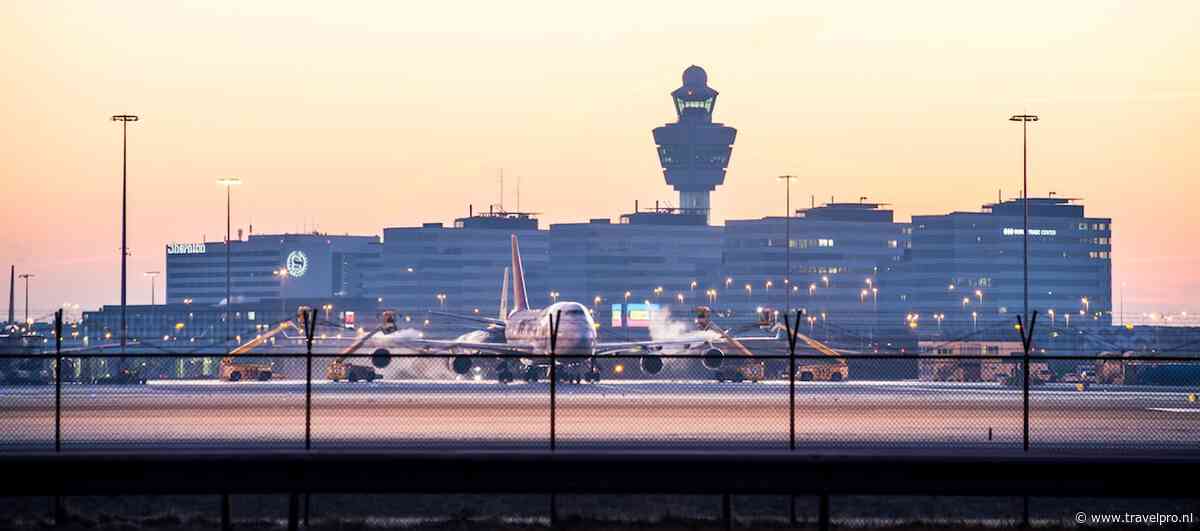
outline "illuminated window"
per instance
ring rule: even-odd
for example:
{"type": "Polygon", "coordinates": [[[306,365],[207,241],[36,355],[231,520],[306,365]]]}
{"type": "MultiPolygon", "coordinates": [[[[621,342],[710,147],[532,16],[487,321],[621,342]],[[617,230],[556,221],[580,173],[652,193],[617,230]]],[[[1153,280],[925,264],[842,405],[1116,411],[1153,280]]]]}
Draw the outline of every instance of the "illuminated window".
{"type": "Polygon", "coordinates": [[[894,249],[898,248],[898,241],[896,240],[889,240],[887,243],[888,248],[894,249]]]}

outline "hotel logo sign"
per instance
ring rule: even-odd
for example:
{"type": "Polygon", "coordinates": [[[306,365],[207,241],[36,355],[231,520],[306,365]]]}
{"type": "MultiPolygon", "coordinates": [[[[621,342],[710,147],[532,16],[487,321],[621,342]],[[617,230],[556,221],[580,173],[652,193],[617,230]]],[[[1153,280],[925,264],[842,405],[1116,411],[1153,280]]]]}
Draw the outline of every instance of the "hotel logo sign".
{"type": "Polygon", "coordinates": [[[167,254],[206,254],[206,247],[205,243],[170,243],[167,247],[167,254]]]}

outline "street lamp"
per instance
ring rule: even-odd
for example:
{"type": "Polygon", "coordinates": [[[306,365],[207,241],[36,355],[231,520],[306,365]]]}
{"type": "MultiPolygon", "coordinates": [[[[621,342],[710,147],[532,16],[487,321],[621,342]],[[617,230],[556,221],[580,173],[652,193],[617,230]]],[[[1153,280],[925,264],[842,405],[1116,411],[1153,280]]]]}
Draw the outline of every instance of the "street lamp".
{"type": "Polygon", "coordinates": [[[25,300],[24,321],[27,327],[31,324],[29,317],[29,279],[36,276],[35,274],[27,273],[18,276],[25,281],[25,300]]]}
{"type": "MultiPolygon", "coordinates": [[[[289,275],[288,271],[285,266],[273,271],[272,274],[280,278],[280,292],[281,312],[280,319],[282,320],[287,318],[286,305],[286,280],[289,275]]],[[[184,301],[190,304],[190,298],[184,301]]]]}
{"type": "Polygon", "coordinates": [[[437,293],[435,297],[439,302],[440,309],[443,311],[445,310],[445,303],[447,296],[445,293],[437,293]]]}
{"type": "Polygon", "coordinates": [[[966,306],[969,302],[969,298],[967,297],[963,297],[961,302],[963,310],[964,308],[964,311],[966,306]]]}
{"type": "Polygon", "coordinates": [[[811,283],[808,288],[808,292],[810,297],[815,295],[816,288],[816,284],[815,283],[811,283]]]}
{"type": "Polygon", "coordinates": [[[695,279],[690,282],[690,289],[693,293],[694,291],[698,285],[698,283],[695,279]]]}
{"type": "Polygon", "coordinates": [[[864,287],[860,292],[860,303],[865,303],[865,298],[868,294],[868,290],[864,287]]]}
{"type": "Polygon", "coordinates": [[[983,303],[983,293],[980,289],[976,289],[974,293],[977,298],[980,305],[984,304],[983,303]]]}
{"type": "Polygon", "coordinates": [[[155,291],[156,277],[161,273],[158,271],[148,271],[144,273],[144,275],[150,277],[151,283],[151,305],[153,306],[155,303],[155,291]]]}
{"type": "Polygon", "coordinates": [[[622,308],[622,324],[625,328],[626,332],[626,338],[628,342],[631,334],[628,324],[629,307],[629,300],[631,296],[631,291],[625,291],[623,295],[624,297],[624,304],[622,308]]]}
{"type": "Polygon", "coordinates": [[[827,275],[823,275],[821,278],[825,288],[829,288],[830,284],[830,279],[827,275]]]}
{"type": "Polygon", "coordinates": [[[973,330],[977,329],[977,312],[973,311],[972,310],[971,317],[972,315],[973,330]]]}
{"type": "Polygon", "coordinates": [[[1029,251],[1029,225],[1027,155],[1027,124],[1040,120],[1037,115],[1012,115],[1009,121],[1020,122],[1022,126],[1023,148],[1023,184],[1022,188],[1023,218],[1023,267],[1024,289],[1024,301],[1023,316],[1024,322],[1028,323],[1030,318],[1028,304],[1029,292],[1029,265],[1028,261],[1029,251]]]}
{"type": "MultiPolygon", "coordinates": [[[[789,283],[791,272],[790,262],[791,248],[790,229],[792,214],[790,206],[790,183],[798,177],[791,175],[781,175],[776,178],[785,181],[785,274],[784,276],[785,284],[789,283]]],[[[790,293],[785,289],[785,302],[784,309],[786,318],[786,313],[790,311],[790,293]]]]}
{"type": "Polygon", "coordinates": [[[725,287],[728,291],[733,280],[731,277],[726,277],[724,284],[725,284],[725,287]]]}
{"type": "Polygon", "coordinates": [[[1081,314],[1085,314],[1090,312],[1090,303],[1087,297],[1081,297],[1081,305],[1083,306],[1083,310],[1081,310],[1081,314]]]}
{"type": "Polygon", "coordinates": [[[138,121],[139,117],[135,115],[113,115],[110,120],[122,123],[122,203],[121,226],[121,293],[120,344],[122,353],[125,353],[127,330],[126,310],[127,298],[127,258],[128,254],[127,241],[127,127],[129,123],[138,121]]]}
{"type": "Polygon", "coordinates": [[[936,313],[938,314],[934,314],[934,318],[937,322],[939,333],[941,332],[942,326],[942,322],[944,318],[944,314],[940,313],[936,313]]]}
{"type": "Polygon", "coordinates": [[[227,194],[227,224],[225,237],[226,273],[226,302],[225,307],[226,335],[225,342],[228,350],[228,342],[231,335],[231,322],[229,309],[232,303],[231,292],[231,195],[232,186],[241,185],[241,180],[235,177],[225,177],[217,180],[217,183],[225,187],[227,194]]]}
{"type": "Polygon", "coordinates": [[[684,302],[685,298],[683,294],[684,293],[677,293],[676,299],[677,298],[679,304],[682,305],[684,302]]]}
{"type": "Polygon", "coordinates": [[[744,288],[747,294],[747,300],[749,303],[752,293],[752,287],[749,283],[745,284],[744,288]]]}

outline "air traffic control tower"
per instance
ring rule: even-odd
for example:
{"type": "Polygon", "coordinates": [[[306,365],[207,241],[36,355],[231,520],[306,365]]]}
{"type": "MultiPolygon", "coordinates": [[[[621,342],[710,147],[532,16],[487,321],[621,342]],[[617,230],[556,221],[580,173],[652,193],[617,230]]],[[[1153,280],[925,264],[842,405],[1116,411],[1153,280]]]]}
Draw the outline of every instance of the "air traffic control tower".
{"type": "Polygon", "coordinates": [[[708,219],[710,208],[709,193],[723,183],[737,129],[712,122],[712,114],[718,92],[707,85],[707,74],[703,68],[693,65],[684,70],[682,78],[683,85],[671,93],[678,118],[677,122],[654,128],[653,134],[666,182],[679,192],[679,208],[684,212],[702,213],[708,219]]]}

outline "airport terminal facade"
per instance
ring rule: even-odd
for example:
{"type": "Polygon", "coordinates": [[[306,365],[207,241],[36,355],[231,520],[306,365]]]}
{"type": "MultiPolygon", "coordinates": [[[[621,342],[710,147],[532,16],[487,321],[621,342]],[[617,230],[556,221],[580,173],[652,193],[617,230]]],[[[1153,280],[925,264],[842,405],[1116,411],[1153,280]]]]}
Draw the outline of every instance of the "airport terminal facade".
{"type": "MultiPolygon", "coordinates": [[[[798,211],[791,219],[779,216],[729,221],[723,226],[711,226],[697,216],[666,209],[636,210],[613,221],[606,218],[541,227],[532,215],[495,212],[460,217],[451,225],[435,223],[383,229],[383,236],[264,235],[233,242],[231,288],[238,315],[253,313],[259,323],[289,316],[296,305],[331,306],[369,320],[379,308],[393,308],[422,323],[433,310],[492,317],[498,315],[504,269],[510,265],[510,235],[519,236],[531,302],[538,307],[559,300],[575,300],[592,308],[602,329],[635,327],[634,334],[644,334],[645,324],[630,323],[629,309],[670,310],[677,318],[701,303],[749,319],[759,307],[803,309],[816,323],[855,338],[886,339],[919,333],[926,340],[939,333],[947,337],[979,330],[1002,338],[1012,331],[1000,326],[1021,312],[1023,295],[1020,199],[988,205],[981,211],[914,216],[911,223],[897,222],[884,204],[834,203],[798,211]]],[[[1111,323],[1111,219],[1085,216],[1083,206],[1064,198],[1030,198],[1030,310],[1037,309],[1046,328],[1087,328],[1111,323]]],[[[167,246],[167,306],[182,310],[219,307],[224,302],[225,260],[223,244],[167,246]]],[[[153,323],[175,321],[175,315],[145,321],[147,335],[155,332],[153,323]]],[[[131,326],[144,321],[131,316],[131,326]]]]}

